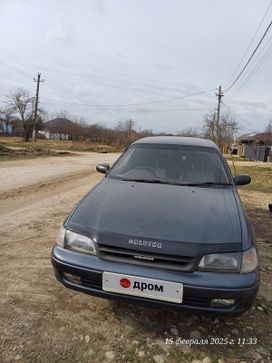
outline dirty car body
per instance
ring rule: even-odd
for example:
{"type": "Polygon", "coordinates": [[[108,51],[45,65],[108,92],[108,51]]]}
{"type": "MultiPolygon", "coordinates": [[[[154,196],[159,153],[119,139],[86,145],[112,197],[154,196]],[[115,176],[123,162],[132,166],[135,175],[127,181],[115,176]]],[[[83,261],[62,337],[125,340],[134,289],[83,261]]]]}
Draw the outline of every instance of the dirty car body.
{"type": "Polygon", "coordinates": [[[227,163],[216,145],[212,141],[195,138],[168,137],[150,137],[136,141],[125,151],[111,168],[107,165],[96,166],[98,171],[107,175],[80,201],[65,221],[59,232],[57,242],[52,251],[52,261],[57,279],[67,287],[100,297],[123,300],[129,302],[139,302],[172,309],[188,309],[192,311],[219,314],[239,315],[248,310],[255,298],[259,284],[258,260],[253,232],[243,209],[237,190],[236,185],[250,183],[250,176],[242,175],[233,178],[227,163]]]}

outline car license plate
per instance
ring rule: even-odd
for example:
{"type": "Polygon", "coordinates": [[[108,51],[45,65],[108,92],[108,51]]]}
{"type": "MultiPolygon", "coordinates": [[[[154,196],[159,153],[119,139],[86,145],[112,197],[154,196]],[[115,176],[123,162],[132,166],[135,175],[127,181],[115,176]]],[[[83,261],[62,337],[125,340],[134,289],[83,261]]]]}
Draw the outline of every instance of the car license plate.
{"type": "Polygon", "coordinates": [[[139,277],[135,276],[119,274],[116,273],[104,272],[102,282],[102,289],[105,291],[115,292],[121,294],[138,296],[140,297],[165,301],[177,303],[182,303],[183,291],[183,286],[182,284],[169,281],[153,279],[139,277]]]}

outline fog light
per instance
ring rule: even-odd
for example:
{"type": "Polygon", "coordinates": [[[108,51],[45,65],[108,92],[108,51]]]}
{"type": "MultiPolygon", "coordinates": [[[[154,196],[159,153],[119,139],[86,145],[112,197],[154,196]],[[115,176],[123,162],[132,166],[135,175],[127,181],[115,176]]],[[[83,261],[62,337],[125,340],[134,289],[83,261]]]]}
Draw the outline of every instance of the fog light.
{"type": "Polygon", "coordinates": [[[217,307],[224,306],[229,306],[234,304],[235,303],[235,299],[221,299],[215,298],[211,300],[211,304],[209,305],[215,306],[219,306],[217,307]]]}
{"type": "Polygon", "coordinates": [[[78,284],[81,284],[81,277],[68,273],[64,272],[63,275],[68,281],[78,284]]]}

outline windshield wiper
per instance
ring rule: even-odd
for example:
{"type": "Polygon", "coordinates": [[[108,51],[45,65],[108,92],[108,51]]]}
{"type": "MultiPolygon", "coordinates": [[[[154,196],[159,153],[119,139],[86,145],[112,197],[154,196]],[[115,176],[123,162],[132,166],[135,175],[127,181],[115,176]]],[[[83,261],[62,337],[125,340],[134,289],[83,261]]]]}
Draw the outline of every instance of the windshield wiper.
{"type": "Polygon", "coordinates": [[[131,178],[121,178],[122,182],[123,181],[142,182],[147,183],[167,184],[171,185],[186,186],[228,186],[232,185],[231,183],[215,182],[200,182],[186,183],[169,181],[157,179],[151,179],[131,178]]]}
{"type": "Polygon", "coordinates": [[[180,185],[177,183],[175,183],[162,180],[158,179],[149,179],[127,178],[123,178],[120,180],[127,181],[141,182],[148,183],[152,183],[163,184],[180,185]]]}
{"type": "Polygon", "coordinates": [[[178,185],[191,186],[228,186],[232,185],[231,183],[223,182],[195,182],[191,183],[181,183],[178,185]]]}

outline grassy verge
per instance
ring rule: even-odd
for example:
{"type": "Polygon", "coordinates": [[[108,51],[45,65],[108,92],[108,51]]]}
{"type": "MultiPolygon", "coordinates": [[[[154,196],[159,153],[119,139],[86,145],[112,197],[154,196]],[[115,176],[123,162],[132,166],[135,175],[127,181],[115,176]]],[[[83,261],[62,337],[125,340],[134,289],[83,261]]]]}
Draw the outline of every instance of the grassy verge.
{"type": "Polygon", "coordinates": [[[35,142],[25,142],[22,138],[18,137],[0,137],[0,145],[8,147],[16,147],[29,149],[33,149],[37,148],[42,149],[58,150],[81,151],[98,152],[102,153],[113,152],[117,152],[121,151],[121,147],[106,145],[84,141],[59,140],[38,140],[35,142]]]}
{"type": "Polygon", "coordinates": [[[224,158],[225,157],[227,161],[232,161],[233,158],[234,160],[235,161],[249,161],[251,160],[235,155],[232,157],[232,156],[228,154],[224,154],[224,158]]]}
{"type": "MultiPolygon", "coordinates": [[[[267,193],[271,193],[272,191],[272,167],[259,167],[254,165],[250,166],[244,166],[236,165],[236,174],[246,174],[250,175],[252,179],[251,183],[245,186],[238,187],[247,190],[259,191],[267,193]]],[[[234,172],[232,164],[230,164],[231,169],[233,174],[234,174],[234,172]]]]}
{"type": "Polygon", "coordinates": [[[33,159],[56,156],[58,157],[73,156],[80,155],[67,151],[57,151],[42,149],[29,149],[11,150],[13,151],[7,154],[1,152],[1,144],[0,146],[0,162],[6,161],[21,160],[29,159],[33,159]]]}

